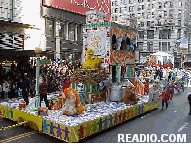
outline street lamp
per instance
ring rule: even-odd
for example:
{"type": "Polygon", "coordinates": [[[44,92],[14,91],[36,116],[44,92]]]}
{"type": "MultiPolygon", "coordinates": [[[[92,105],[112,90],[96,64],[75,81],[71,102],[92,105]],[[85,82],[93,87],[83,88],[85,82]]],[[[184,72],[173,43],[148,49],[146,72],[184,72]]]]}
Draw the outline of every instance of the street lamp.
{"type": "Polygon", "coordinates": [[[42,52],[42,49],[38,47],[35,48],[35,53],[37,57],[36,60],[36,92],[35,103],[35,107],[40,107],[40,101],[39,97],[40,99],[39,92],[39,73],[40,69],[39,64],[40,66],[40,59],[39,61],[40,57],[40,53],[42,52]]]}

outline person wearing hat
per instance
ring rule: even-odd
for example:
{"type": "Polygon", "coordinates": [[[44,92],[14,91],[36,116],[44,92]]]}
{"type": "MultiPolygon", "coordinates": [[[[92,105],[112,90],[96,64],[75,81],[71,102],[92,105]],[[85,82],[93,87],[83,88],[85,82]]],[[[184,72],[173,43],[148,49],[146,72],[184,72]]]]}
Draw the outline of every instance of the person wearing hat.
{"type": "Polygon", "coordinates": [[[190,110],[188,114],[191,115],[191,93],[189,93],[188,96],[188,98],[190,110]]]}

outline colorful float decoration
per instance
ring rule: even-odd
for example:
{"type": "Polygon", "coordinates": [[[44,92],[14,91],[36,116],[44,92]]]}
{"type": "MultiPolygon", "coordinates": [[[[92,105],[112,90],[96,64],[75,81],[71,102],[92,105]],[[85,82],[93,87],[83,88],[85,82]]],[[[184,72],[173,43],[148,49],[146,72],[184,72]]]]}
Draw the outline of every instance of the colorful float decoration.
{"type": "MultiPolygon", "coordinates": [[[[101,67],[101,59],[97,56],[94,55],[94,50],[90,48],[86,52],[86,59],[84,63],[82,63],[82,67],[81,69],[77,69],[72,76],[71,79],[74,79],[78,82],[70,85],[76,90],[79,91],[78,88],[80,82],[84,87],[83,94],[81,93],[83,92],[79,92],[80,97],[85,97],[85,103],[93,103],[102,101],[106,101],[106,97],[102,95],[105,95],[106,91],[103,91],[99,89],[99,83],[100,83],[106,79],[107,79],[106,71],[101,67]]],[[[84,101],[83,102],[84,104],[84,101]]]]}
{"type": "Polygon", "coordinates": [[[137,104],[137,97],[135,91],[135,87],[133,86],[127,86],[126,90],[125,91],[125,95],[122,99],[122,103],[123,101],[124,103],[133,105],[137,104]]]}
{"type": "Polygon", "coordinates": [[[144,85],[138,78],[134,78],[133,81],[133,85],[135,86],[135,90],[138,95],[144,95],[144,85]]]}
{"type": "Polygon", "coordinates": [[[66,88],[64,91],[64,92],[66,99],[65,104],[63,110],[63,114],[71,116],[72,115],[78,115],[82,113],[85,109],[81,103],[80,102],[80,98],[77,92],[72,88],[66,88]]]}

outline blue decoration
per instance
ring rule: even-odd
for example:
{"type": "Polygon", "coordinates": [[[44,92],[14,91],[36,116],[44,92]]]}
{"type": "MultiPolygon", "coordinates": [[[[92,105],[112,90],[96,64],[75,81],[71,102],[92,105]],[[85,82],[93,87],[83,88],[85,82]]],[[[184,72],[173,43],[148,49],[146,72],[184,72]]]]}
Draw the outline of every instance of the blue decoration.
{"type": "Polygon", "coordinates": [[[101,117],[100,120],[98,124],[99,124],[99,131],[103,130],[102,129],[102,125],[103,121],[101,117]]]}
{"type": "Polygon", "coordinates": [[[54,124],[52,122],[47,126],[50,126],[50,133],[49,134],[55,135],[54,132],[54,130],[52,130],[56,127],[52,125],[54,124]]]}
{"type": "Polygon", "coordinates": [[[104,122],[104,129],[107,129],[108,123],[107,124],[108,119],[109,118],[105,117],[104,122]]]}
{"type": "Polygon", "coordinates": [[[113,126],[113,116],[111,114],[109,119],[110,121],[110,127],[113,126]]]}
{"type": "Polygon", "coordinates": [[[47,127],[48,125],[46,122],[46,120],[43,120],[43,131],[46,133],[48,133],[47,127]]]}

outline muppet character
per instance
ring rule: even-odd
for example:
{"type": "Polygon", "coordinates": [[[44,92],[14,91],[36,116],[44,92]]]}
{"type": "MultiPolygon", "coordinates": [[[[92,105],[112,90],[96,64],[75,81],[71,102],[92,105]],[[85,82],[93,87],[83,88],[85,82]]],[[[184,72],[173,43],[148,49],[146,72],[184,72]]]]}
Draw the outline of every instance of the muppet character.
{"type": "Polygon", "coordinates": [[[93,58],[94,57],[94,53],[93,49],[88,49],[86,53],[87,55],[86,60],[82,67],[84,68],[91,69],[95,69],[99,67],[100,67],[101,63],[101,59],[96,56],[97,57],[93,58]]]}
{"type": "Polygon", "coordinates": [[[80,98],[78,94],[75,90],[76,89],[70,88],[66,88],[64,91],[65,99],[66,97],[65,105],[63,109],[63,114],[70,116],[73,115],[77,114],[78,115],[82,113],[85,109],[81,103],[80,102],[80,98]]]}
{"type": "Polygon", "coordinates": [[[87,96],[84,94],[84,87],[82,83],[79,83],[77,86],[77,91],[80,97],[80,101],[83,105],[83,97],[85,100],[86,105],[88,102],[87,96]]]}

